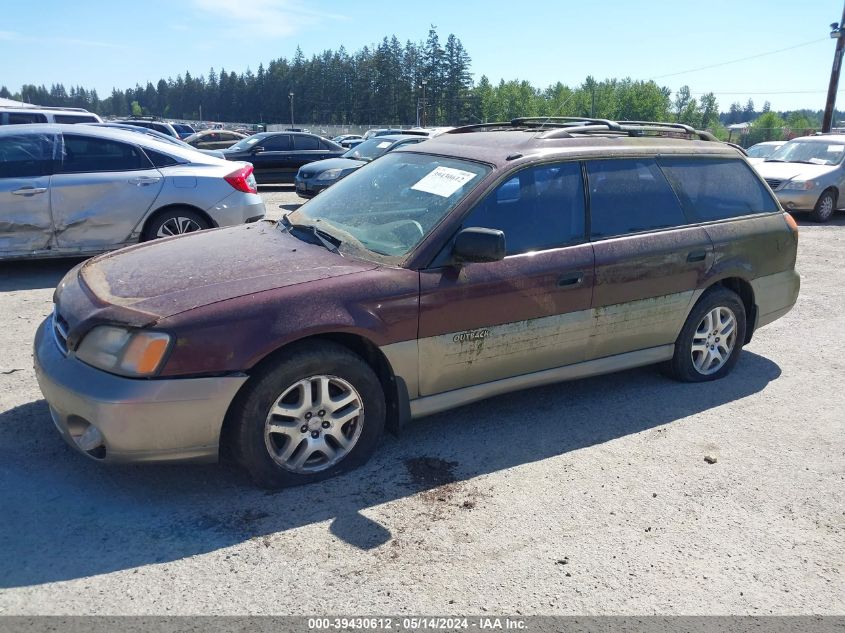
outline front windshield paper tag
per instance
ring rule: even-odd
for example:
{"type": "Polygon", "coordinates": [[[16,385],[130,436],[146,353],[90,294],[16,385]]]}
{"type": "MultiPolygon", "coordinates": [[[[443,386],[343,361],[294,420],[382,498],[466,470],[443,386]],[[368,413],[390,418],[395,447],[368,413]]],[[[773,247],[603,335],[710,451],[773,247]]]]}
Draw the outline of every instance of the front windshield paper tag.
{"type": "Polygon", "coordinates": [[[845,147],[845,145],[828,145],[827,147],[827,151],[830,152],[838,153],[842,152],[845,147]]]}
{"type": "Polygon", "coordinates": [[[377,148],[381,149],[389,147],[391,144],[391,142],[382,142],[377,145],[377,148]]]}
{"type": "Polygon", "coordinates": [[[475,177],[474,173],[447,167],[439,166],[416,183],[411,189],[430,193],[442,197],[449,197],[464,185],[475,177]]]}

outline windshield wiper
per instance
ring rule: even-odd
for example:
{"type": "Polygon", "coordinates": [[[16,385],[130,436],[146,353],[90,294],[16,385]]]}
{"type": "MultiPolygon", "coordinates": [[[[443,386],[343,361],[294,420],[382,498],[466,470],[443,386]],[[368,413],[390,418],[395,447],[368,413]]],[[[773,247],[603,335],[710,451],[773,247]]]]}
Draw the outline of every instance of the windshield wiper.
{"type": "Polygon", "coordinates": [[[290,233],[293,230],[300,230],[307,233],[312,236],[329,251],[335,253],[340,254],[338,246],[343,242],[341,240],[320,229],[316,225],[310,224],[296,224],[291,222],[286,213],[282,217],[282,221],[290,233]]]}

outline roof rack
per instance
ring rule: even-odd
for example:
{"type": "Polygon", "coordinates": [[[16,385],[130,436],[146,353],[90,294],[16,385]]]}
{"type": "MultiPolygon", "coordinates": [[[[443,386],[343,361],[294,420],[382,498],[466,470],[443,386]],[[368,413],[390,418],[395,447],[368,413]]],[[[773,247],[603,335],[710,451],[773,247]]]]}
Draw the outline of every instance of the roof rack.
{"type": "Polygon", "coordinates": [[[445,134],[458,134],[483,131],[506,130],[532,130],[543,131],[538,137],[544,139],[571,138],[577,135],[617,135],[621,134],[633,137],[659,135],[674,136],[681,135],[707,141],[719,141],[709,132],[695,129],[691,126],[680,123],[624,120],[620,121],[587,117],[519,117],[507,122],[498,122],[469,125],[455,128],[445,134]]]}

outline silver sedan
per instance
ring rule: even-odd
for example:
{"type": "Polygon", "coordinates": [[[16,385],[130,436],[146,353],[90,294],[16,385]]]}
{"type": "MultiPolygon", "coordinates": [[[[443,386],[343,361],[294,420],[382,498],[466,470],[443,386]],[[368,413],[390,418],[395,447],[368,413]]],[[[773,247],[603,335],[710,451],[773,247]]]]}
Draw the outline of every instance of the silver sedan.
{"type": "Polygon", "coordinates": [[[123,130],[85,126],[40,124],[0,127],[0,259],[88,255],[155,238],[253,221],[264,217],[265,210],[249,163],[236,163],[123,130]]]}

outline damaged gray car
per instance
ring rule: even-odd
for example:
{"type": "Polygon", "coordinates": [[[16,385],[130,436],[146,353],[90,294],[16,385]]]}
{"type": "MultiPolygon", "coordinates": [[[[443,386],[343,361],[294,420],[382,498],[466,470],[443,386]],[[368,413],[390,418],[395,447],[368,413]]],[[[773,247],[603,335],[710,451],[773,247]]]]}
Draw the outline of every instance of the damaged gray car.
{"type": "Polygon", "coordinates": [[[210,228],[236,225],[264,218],[265,210],[249,163],[235,163],[123,130],[69,125],[41,124],[9,127],[0,128],[0,259],[91,255],[138,242],[210,228]]]}

